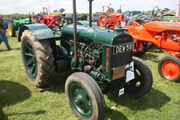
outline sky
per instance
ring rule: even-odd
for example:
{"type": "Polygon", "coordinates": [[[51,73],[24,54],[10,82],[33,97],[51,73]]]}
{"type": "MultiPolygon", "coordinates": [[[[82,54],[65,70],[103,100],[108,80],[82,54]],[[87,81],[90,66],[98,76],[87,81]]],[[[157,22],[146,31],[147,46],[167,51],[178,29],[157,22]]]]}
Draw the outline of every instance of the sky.
{"type": "MultiPolygon", "coordinates": [[[[66,13],[71,13],[72,11],[72,0],[0,0],[0,13],[4,14],[19,13],[23,13],[28,14],[26,13],[33,12],[38,13],[42,11],[42,7],[45,6],[49,8],[51,12],[55,10],[56,9],[64,8],[66,11],[66,13]]],[[[170,8],[171,10],[175,10],[177,7],[177,5],[180,0],[94,0],[93,3],[93,12],[98,12],[102,11],[102,7],[100,6],[106,6],[110,4],[115,10],[119,9],[121,5],[121,7],[123,11],[130,10],[130,11],[134,10],[138,10],[143,11],[151,10],[155,7],[153,6],[159,6],[161,9],[166,8],[170,8]]],[[[77,2],[77,12],[80,13],[84,13],[88,12],[88,0],[76,0],[77,2]]]]}

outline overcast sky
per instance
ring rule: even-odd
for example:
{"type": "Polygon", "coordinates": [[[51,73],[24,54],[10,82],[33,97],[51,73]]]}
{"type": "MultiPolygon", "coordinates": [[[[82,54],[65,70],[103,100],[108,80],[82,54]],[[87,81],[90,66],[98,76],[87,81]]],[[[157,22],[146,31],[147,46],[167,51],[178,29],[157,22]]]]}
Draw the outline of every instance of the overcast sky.
{"type": "MultiPolygon", "coordinates": [[[[72,0],[0,0],[0,13],[6,14],[15,13],[26,13],[33,12],[37,13],[42,11],[42,7],[45,6],[49,7],[51,11],[51,12],[55,10],[56,9],[64,8],[66,11],[68,13],[72,11],[72,0]]],[[[142,11],[151,10],[155,7],[153,6],[158,6],[161,8],[169,8],[173,10],[175,10],[179,1],[180,0],[94,0],[93,3],[93,10],[94,12],[98,11],[98,12],[102,11],[102,7],[100,6],[106,5],[106,6],[110,4],[116,10],[120,8],[120,5],[123,11],[130,10],[140,10],[142,11]]],[[[77,10],[79,13],[88,12],[88,0],[76,0],[77,2],[77,10]]]]}

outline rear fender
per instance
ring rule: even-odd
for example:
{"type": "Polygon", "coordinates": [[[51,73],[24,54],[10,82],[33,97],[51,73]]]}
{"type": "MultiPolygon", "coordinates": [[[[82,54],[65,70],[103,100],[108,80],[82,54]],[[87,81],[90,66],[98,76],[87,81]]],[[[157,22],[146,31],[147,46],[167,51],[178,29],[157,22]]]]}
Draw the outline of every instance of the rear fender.
{"type": "Polygon", "coordinates": [[[18,42],[22,41],[21,40],[21,37],[24,30],[30,30],[35,38],[35,40],[39,40],[50,39],[55,38],[55,35],[54,35],[52,30],[47,26],[43,24],[27,24],[29,25],[25,25],[21,26],[20,30],[19,31],[18,38],[18,42]]]}

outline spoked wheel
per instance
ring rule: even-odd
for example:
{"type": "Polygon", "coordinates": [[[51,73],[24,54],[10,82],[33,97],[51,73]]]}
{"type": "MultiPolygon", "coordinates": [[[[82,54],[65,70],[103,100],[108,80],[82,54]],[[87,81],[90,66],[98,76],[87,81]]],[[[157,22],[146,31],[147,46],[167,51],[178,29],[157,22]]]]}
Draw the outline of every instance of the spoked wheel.
{"type": "Polygon", "coordinates": [[[168,80],[170,80],[176,82],[180,82],[180,58],[179,58],[172,56],[168,56],[164,57],[164,58],[160,60],[158,67],[159,74],[164,78],[168,80]]]}
{"type": "Polygon", "coordinates": [[[134,98],[139,98],[143,96],[149,92],[152,87],[153,79],[152,74],[150,70],[143,60],[139,59],[141,58],[133,57],[134,65],[134,67],[135,79],[132,80],[128,82],[126,88],[125,86],[125,91],[127,94],[128,95],[134,98]]]}
{"type": "Polygon", "coordinates": [[[95,81],[92,77],[85,73],[79,72],[77,72],[68,77],[65,87],[66,94],[68,97],[69,103],[71,108],[78,118],[82,119],[91,120],[103,120],[105,112],[105,108],[104,99],[101,91],[99,87],[95,81]]]}
{"type": "Polygon", "coordinates": [[[101,27],[105,27],[108,23],[108,19],[106,15],[101,15],[99,18],[98,22],[101,27]]]}
{"type": "Polygon", "coordinates": [[[16,33],[15,29],[12,24],[13,23],[9,23],[8,26],[8,31],[7,29],[9,36],[14,37],[16,37],[16,33]]]}
{"type": "Polygon", "coordinates": [[[22,35],[21,38],[21,52],[23,63],[26,73],[27,76],[31,83],[32,83],[38,87],[47,87],[52,81],[51,79],[53,75],[54,71],[54,59],[52,54],[52,50],[48,40],[37,41],[29,30],[25,30],[22,35]]]}
{"type": "Polygon", "coordinates": [[[24,58],[26,59],[24,59],[26,62],[26,67],[30,76],[33,78],[35,78],[37,75],[37,65],[36,56],[31,43],[28,41],[26,41],[24,45],[24,56],[25,54],[24,58]]]}

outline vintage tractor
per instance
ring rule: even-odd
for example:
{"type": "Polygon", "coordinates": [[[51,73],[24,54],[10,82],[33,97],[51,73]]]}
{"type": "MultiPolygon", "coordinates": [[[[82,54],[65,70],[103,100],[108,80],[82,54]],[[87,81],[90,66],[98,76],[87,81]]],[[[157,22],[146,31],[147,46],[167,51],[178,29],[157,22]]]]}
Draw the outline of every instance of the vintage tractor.
{"type": "Polygon", "coordinates": [[[178,22],[166,22],[154,21],[156,22],[148,21],[150,20],[145,18],[141,16],[131,20],[131,21],[129,25],[126,28],[128,32],[129,33],[133,36],[134,40],[136,43],[136,48],[134,51],[135,55],[141,56],[142,55],[153,45],[155,45],[170,56],[168,56],[162,59],[159,63],[158,69],[161,76],[166,79],[177,82],[180,82],[180,23],[178,22]]]}
{"type": "Polygon", "coordinates": [[[103,6],[103,11],[98,20],[98,25],[102,27],[105,27],[112,30],[117,27],[121,26],[125,26],[126,21],[124,17],[123,13],[111,13],[110,11],[110,7],[108,6],[103,6]],[[108,9],[106,13],[105,11],[106,7],[108,9]]]}
{"type": "Polygon", "coordinates": [[[61,18],[60,15],[53,15],[47,14],[49,15],[43,15],[39,14],[37,15],[33,15],[32,18],[35,24],[36,23],[41,23],[46,25],[50,27],[59,26],[61,21],[60,22],[61,18]]]}
{"type": "Polygon", "coordinates": [[[12,22],[11,21],[8,25],[7,33],[8,31],[9,36],[14,37],[16,37],[16,31],[17,31],[21,28],[19,27],[25,24],[31,24],[31,19],[30,18],[26,18],[24,19],[20,18],[18,19],[13,19],[12,22]]]}
{"type": "Polygon", "coordinates": [[[148,93],[152,86],[153,81],[152,74],[150,70],[143,60],[132,56],[132,51],[135,47],[132,36],[124,31],[124,29],[117,29],[113,31],[95,28],[92,27],[91,19],[92,13],[92,0],[88,0],[90,8],[90,14],[89,27],[82,23],[76,23],[76,0],[73,0],[73,24],[65,26],[61,26],[61,34],[59,37],[54,35],[54,32],[46,24],[34,24],[22,26],[19,32],[19,38],[21,42],[21,51],[23,63],[27,77],[35,86],[43,88],[49,86],[53,81],[53,73],[60,73],[68,71],[72,73],[67,79],[65,85],[65,91],[69,101],[70,107],[79,119],[98,120],[102,120],[105,115],[105,103],[103,94],[111,90],[117,91],[117,95],[121,95],[125,93],[134,98],[139,98],[148,93]]]}

